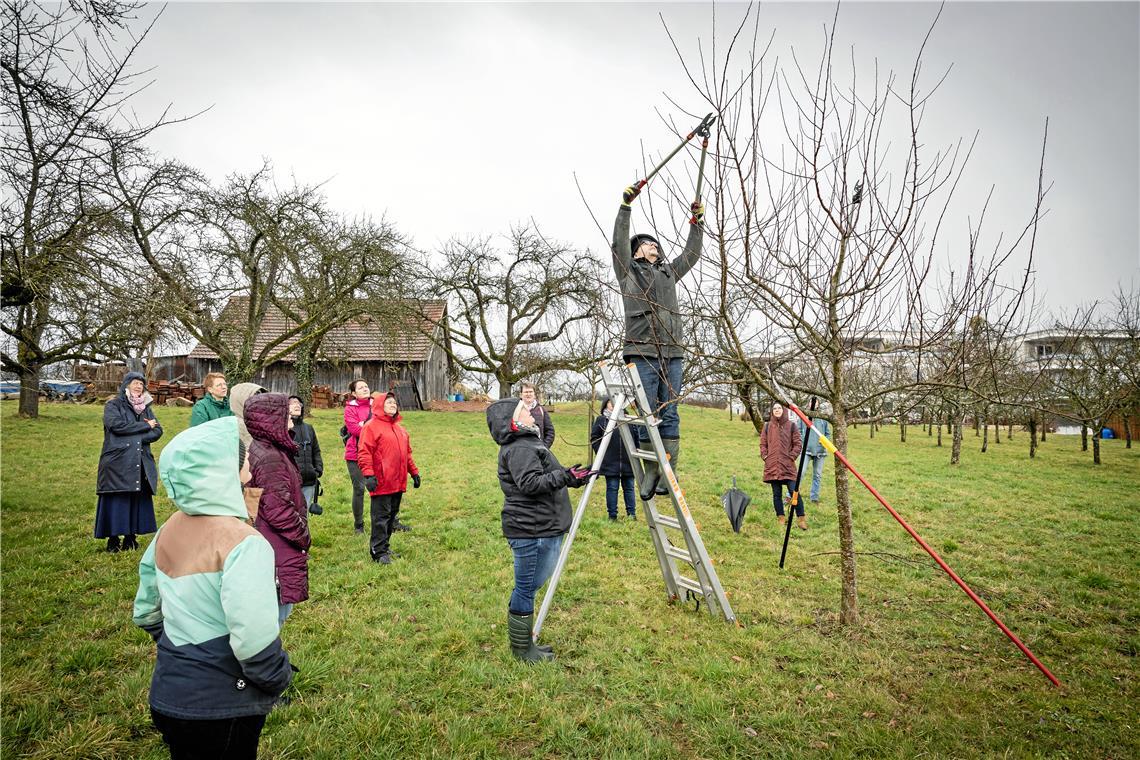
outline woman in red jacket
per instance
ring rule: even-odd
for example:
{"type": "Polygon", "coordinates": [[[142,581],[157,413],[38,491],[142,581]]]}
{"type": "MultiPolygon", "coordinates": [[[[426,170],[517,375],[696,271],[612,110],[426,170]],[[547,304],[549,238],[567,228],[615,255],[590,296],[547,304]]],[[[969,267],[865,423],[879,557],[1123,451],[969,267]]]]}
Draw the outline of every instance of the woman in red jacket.
{"type": "Polygon", "coordinates": [[[372,402],[372,417],[363,427],[357,447],[357,462],[371,496],[371,529],[370,552],[372,559],[383,564],[390,564],[392,557],[390,550],[390,538],[396,525],[402,497],[410,473],[415,489],[421,484],[419,472],[412,458],[409,435],[400,424],[402,417],[399,413],[397,400],[393,394],[375,393],[372,402]]]}
{"type": "Polygon", "coordinates": [[[288,433],[293,424],[290,414],[288,398],[284,394],[266,393],[251,397],[244,407],[245,424],[253,440],[248,453],[248,461],[252,478],[248,486],[263,489],[259,502],[255,527],[273,546],[278,586],[279,620],[282,625],[291,612],[294,604],[308,599],[308,549],[311,543],[306,504],[301,488],[301,477],[294,458],[298,446],[288,433]]]}
{"type": "MultiPolygon", "coordinates": [[[[773,503],[780,527],[785,524],[784,504],[781,491],[786,488],[789,497],[793,494],[798,467],[797,459],[801,445],[801,436],[797,427],[791,420],[790,415],[779,402],[772,403],[770,417],[761,434],[760,439],[761,456],[764,461],[763,480],[771,485],[773,497],[773,503]]],[[[807,526],[802,499],[795,505],[800,529],[806,530],[807,526]]]]}

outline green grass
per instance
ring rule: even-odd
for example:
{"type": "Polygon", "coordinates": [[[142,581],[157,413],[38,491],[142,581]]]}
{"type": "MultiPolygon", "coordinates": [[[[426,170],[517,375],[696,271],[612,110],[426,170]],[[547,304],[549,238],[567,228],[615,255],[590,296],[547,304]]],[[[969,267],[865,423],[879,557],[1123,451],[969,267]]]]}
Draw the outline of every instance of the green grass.
{"type": "MultiPolygon", "coordinates": [[[[607,522],[601,488],[593,497],[543,635],[560,656],[552,666],[524,667],[510,660],[504,627],[512,575],[509,551],[500,535],[495,453],[481,414],[406,413],[405,419],[425,485],[405,497],[403,516],[415,529],[394,539],[403,557],[387,568],[369,562],[365,538],[353,535],[336,411],[318,411],[315,423],[327,460],[325,514],[312,519],[311,600],[299,605],[283,631],[284,643],[301,670],[292,703],[271,713],[260,745],[265,758],[438,757],[991,757],[1137,758],[1140,630],[1140,450],[1105,440],[1098,468],[1076,439],[1053,435],[1031,461],[1023,433],[982,453],[967,431],[961,467],[948,466],[949,451],[913,427],[906,445],[889,428],[870,440],[864,427],[852,432],[852,461],[1065,684],[1054,689],[861,488],[853,484],[862,622],[856,628],[837,625],[838,559],[830,459],[821,507],[809,513],[810,531],[794,531],[786,570],[777,570],[779,541],[751,427],[711,410],[684,408],[681,482],[742,628],[667,602],[644,522],[607,522]],[[741,535],[731,533],[718,500],[733,475],[754,500],[741,535]]],[[[13,403],[2,414],[2,756],[64,758],[165,757],[164,748],[149,723],[147,693],[154,646],[129,620],[139,554],[106,555],[91,534],[101,432],[99,407],[45,404],[39,421],[18,420],[13,403]]],[[[582,444],[589,424],[582,405],[557,409],[558,456],[566,465],[589,459],[582,444]]],[[[162,408],[165,442],[186,426],[188,410],[162,408]]],[[[164,495],[156,503],[160,524],[172,509],[164,495]]]]}

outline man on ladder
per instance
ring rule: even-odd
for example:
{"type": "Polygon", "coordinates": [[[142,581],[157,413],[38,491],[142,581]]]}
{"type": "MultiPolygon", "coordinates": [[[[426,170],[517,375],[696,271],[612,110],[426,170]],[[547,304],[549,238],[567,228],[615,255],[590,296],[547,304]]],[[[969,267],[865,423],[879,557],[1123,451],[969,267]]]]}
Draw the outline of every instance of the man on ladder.
{"type": "MultiPolygon", "coordinates": [[[[676,406],[681,390],[684,350],[682,346],[683,324],[677,300],[677,282],[695,266],[702,252],[704,207],[699,200],[693,201],[689,232],[683,252],[671,262],[664,259],[658,241],[649,234],[630,235],[631,204],[645,183],[639,183],[626,188],[615,222],[612,245],[613,262],[623,297],[626,339],[623,352],[624,360],[636,366],[650,403],[656,405],[660,422],[659,431],[674,471],[678,463],[680,448],[679,417],[676,406]]],[[[648,501],[655,493],[663,495],[669,492],[661,480],[661,471],[654,461],[645,460],[645,477],[642,482],[641,499],[648,501]]],[[[639,447],[647,451],[651,450],[647,431],[642,428],[639,432],[639,447]]]]}

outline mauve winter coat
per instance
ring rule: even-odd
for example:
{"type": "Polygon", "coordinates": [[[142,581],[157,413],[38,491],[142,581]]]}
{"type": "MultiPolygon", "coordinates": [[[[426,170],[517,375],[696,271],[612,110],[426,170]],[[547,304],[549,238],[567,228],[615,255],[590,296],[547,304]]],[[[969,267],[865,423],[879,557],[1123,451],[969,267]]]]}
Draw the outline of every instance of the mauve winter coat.
{"type": "Polygon", "coordinates": [[[358,461],[358,443],[364,422],[368,420],[371,410],[369,399],[359,400],[353,397],[346,403],[344,413],[344,423],[349,435],[348,439],[345,445],[345,451],[344,460],[349,461],[358,461]]]}
{"type": "Polygon", "coordinates": [[[288,399],[284,394],[267,393],[250,398],[244,408],[245,424],[253,439],[248,456],[252,478],[248,486],[264,489],[260,499],[255,527],[269,542],[274,549],[280,604],[302,602],[308,598],[307,552],[311,542],[308,524],[306,503],[301,490],[300,474],[294,459],[297,447],[288,433],[288,399]]]}
{"type": "Polygon", "coordinates": [[[370,495],[381,495],[406,492],[409,474],[419,474],[412,457],[409,434],[400,424],[402,417],[397,411],[395,419],[383,412],[384,401],[389,394],[381,393],[373,401],[372,418],[363,427],[358,446],[357,459],[361,472],[365,477],[372,476],[377,477],[378,487],[370,495]]]}
{"type": "Polygon", "coordinates": [[[794,481],[797,475],[798,461],[802,439],[797,426],[790,421],[790,412],[786,411],[778,420],[772,419],[764,427],[760,437],[761,456],[764,461],[763,481],[768,482],[780,480],[794,481]]]}

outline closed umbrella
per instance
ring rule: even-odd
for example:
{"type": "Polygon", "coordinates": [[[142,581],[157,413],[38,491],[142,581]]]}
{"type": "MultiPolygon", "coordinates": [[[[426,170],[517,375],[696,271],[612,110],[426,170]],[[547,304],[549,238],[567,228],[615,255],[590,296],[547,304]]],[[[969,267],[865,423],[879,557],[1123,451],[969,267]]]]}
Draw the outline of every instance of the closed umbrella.
{"type": "Polygon", "coordinates": [[[734,532],[739,533],[742,525],[746,510],[751,501],[750,496],[736,487],[736,479],[733,475],[732,487],[722,495],[722,503],[734,532]]]}

